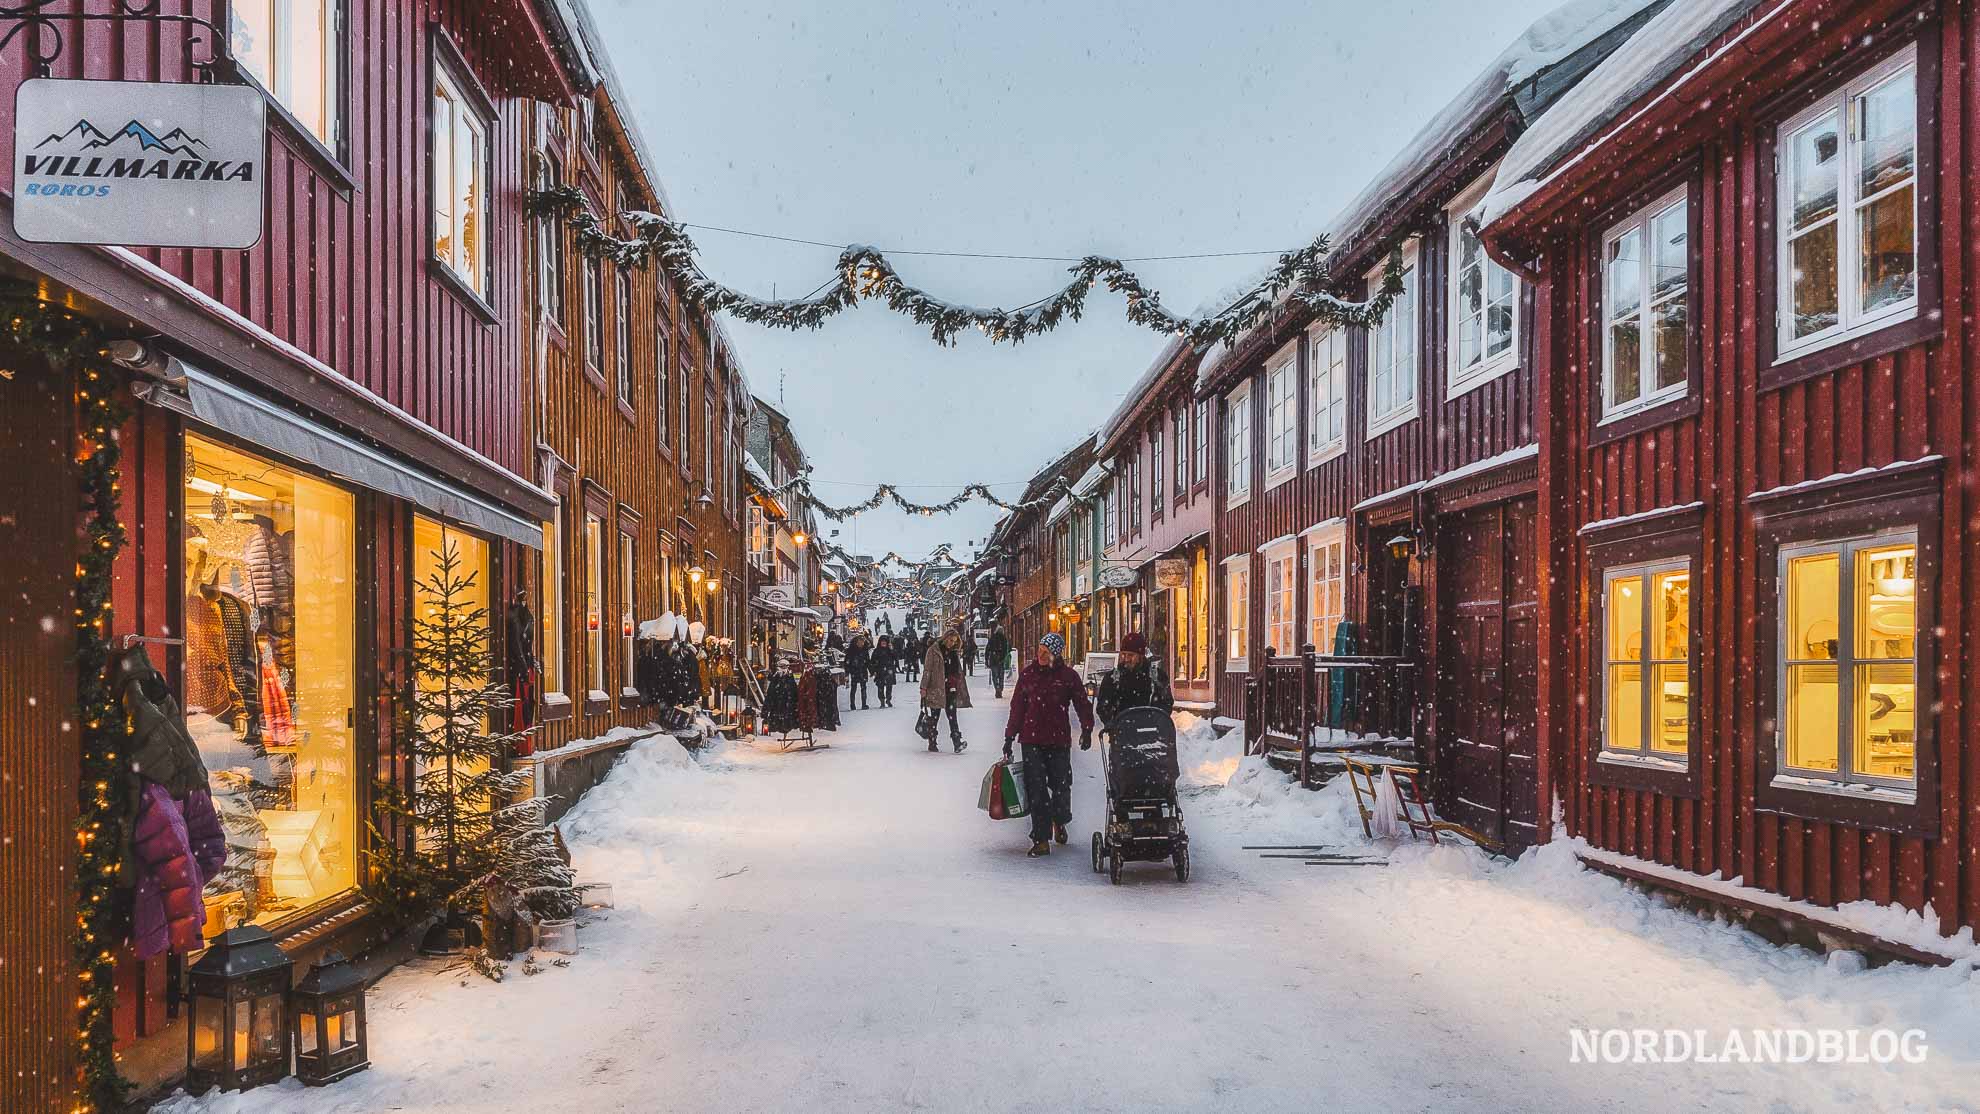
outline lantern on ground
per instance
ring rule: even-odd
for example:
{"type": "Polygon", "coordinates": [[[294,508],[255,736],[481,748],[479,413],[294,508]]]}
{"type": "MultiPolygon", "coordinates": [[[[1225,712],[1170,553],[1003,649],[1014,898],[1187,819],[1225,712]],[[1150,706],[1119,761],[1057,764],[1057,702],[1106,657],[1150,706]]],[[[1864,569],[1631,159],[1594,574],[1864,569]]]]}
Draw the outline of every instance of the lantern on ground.
{"type": "Polygon", "coordinates": [[[313,966],[289,994],[297,1079],[308,1085],[324,1086],[369,1067],[367,1023],[363,977],[348,960],[334,950],[313,966]]]}
{"type": "Polygon", "coordinates": [[[280,1080],[288,1074],[290,1046],[286,1007],[293,976],[293,963],[264,929],[249,925],[222,933],[187,973],[189,1004],[187,1087],[196,1093],[217,1086],[223,1090],[242,1090],[280,1080]]]}

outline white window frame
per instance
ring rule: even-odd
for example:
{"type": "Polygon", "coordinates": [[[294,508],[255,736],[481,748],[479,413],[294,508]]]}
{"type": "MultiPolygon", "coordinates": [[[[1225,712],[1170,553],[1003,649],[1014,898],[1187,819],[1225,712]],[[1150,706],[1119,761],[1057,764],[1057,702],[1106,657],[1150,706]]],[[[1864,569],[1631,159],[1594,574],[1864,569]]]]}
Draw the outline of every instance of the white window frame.
{"type": "Polygon", "coordinates": [[[1202,483],[1207,480],[1210,455],[1209,400],[1199,400],[1194,404],[1192,446],[1192,483],[1202,483]]]}
{"type": "Polygon", "coordinates": [[[1313,645],[1318,654],[1328,655],[1333,652],[1333,631],[1345,617],[1345,600],[1348,575],[1345,521],[1337,519],[1309,528],[1304,537],[1307,566],[1307,641],[1313,645]],[[1335,591],[1335,604],[1327,605],[1330,585],[1335,591]],[[1331,552],[1338,563],[1330,566],[1326,559],[1331,552]],[[1328,576],[1330,567],[1336,575],[1328,576]]]}
{"type": "Polygon", "coordinates": [[[1169,497],[1165,482],[1164,442],[1165,436],[1164,423],[1158,420],[1150,431],[1149,474],[1149,506],[1151,523],[1164,517],[1164,509],[1169,497]]]}
{"type": "MultiPolygon", "coordinates": [[[[1867,69],[1779,125],[1775,131],[1777,211],[1775,224],[1776,288],[1776,364],[1916,317],[1920,306],[1915,273],[1912,297],[1867,313],[1860,309],[1862,256],[1860,214],[1865,202],[1859,195],[1862,144],[1853,100],[1909,70],[1915,97],[1919,96],[1916,43],[1912,43],[1877,65],[1867,69]],[[1837,212],[1828,220],[1836,225],[1838,320],[1834,325],[1799,339],[1792,337],[1793,293],[1791,225],[1793,177],[1787,162],[1793,134],[1831,113],[1842,123],[1843,150],[1838,168],[1837,212]]],[[[1912,217],[1914,266],[1922,270],[1917,202],[1920,187],[1918,157],[1922,129],[1913,121],[1912,217]]],[[[1890,186],[1869,200],[1876,200],[1904,186],[1890,186]]]]}
{"type": "MultiPolygon", "coordinates": [[[[1911,795],[1916,800],[1918,758],[1916,733],[1913,742],[1914,777],[1907,779],[1888,778],[1855,770],[1855,676],[1858,664],[1906,660],[1859,657],[1856,645],[1856,562],[1861,551],[1908,543],[1918,551],[1921,531],[1911,525],[1873,532],[1779,546],[1776,563],[1775,688],[1778,713],[1775,717],[1776,774],[1772,786],[1800,789],[1819,787],[1819,791],[1860,793],[1865,787],[1911,795]],[[1789,664],[1820,664],[1825,660],[1837,669],[1837,770],[1833,772],[1789,765],[1787,736],[1790,717],[1788,679],[1789,664]],[[1831,659],[1790,658],[1791,618],[1788,595],[1790,563],[1794,558],[1825,553],[1838,553],[1838,619],[1837,654],[1831,659]]],[[[1914,627],[1912,658],[1914,697],[1920,686],[1918,652],[1929,632],[1914,627]]],[[[1914,708],[1914,720],[1930,715],[1929,709],[1914,708]]]]}
{"type": "Polygon", "coordinates": [[[1236,508],[1248,502],[1251,495],[1252,447],[1250,397],[1252,384],[1247,380],[1226,395],[1222,435],[1225,443],[1226,489],[1226,509],[1236,508]]]}
{"type": "Polygon", "coordinates": [[[1191,469],[1191,434],[1189,422],[1190,407],[1186,403],[1172,411],[1170,424],[1173,428],[1173,438],[1175,445],[1171,498],[1177,501],[1183,501],[1189,492],[1191,469]]]}
{"type": "Polygon", "coordinates": [[[1344,329],[1315,325],[1305,336],[1308,356],[1305,467],[1311,468],[1343,454],[1346,446],[1347,402],[1348,332],[1344,329]],[[1322,431],[1331,426],[1331,436],[1322,431]]]}
{"type": "Polygon", "coordinates": [[[466,94],[467,83],[437,54],[433,60],[433,89],[429,91],[429,131],[431,163],[432,256],[479,297],[488,297],[491,271],[489,214],[492,173],[489,137],[492,126],[466,94]],[[456,183],[464,172],[471,173],[475,187],[467,204],[463,204],[456,183]],[[447,251],[442,254],[440,230],[444,222],[447,232],[447,251]],[[469,151],[462,151],[462,133],[471,141],[469,151]],[[473,260],[469,259],[469,241],[473,242],[473,260]]]}
{"type": "Polygon", "coordinates": [[[634,534],[623,529],[619,533],[621,650],[622,656],[622,697],[637,699],[639,695],[635,679],[635,660],[634,649],[637,623],[635,600],[635,574],[636,538],[634,534]]]}
{"type": "Polygon", "coordinates": [[[565,615],[565,584],[566,578],[564,536],[565,499],[560,496],[554,505],[551,519],[544,524],[545,543],[542,556],[540,645],[542,684],[546,697],[562,697],[566,691],[568,652],[564,637],[565,615]]]}
{"type": "Polygon", "coordinates": [[[1264,564],[1264,646],[1276,651],[1276,656],[1291,657],[1298,653],[1297,633],[1299,629],[1298,596],[1300,581],[1298,550],[1295,539],[1288,538],[1260,549],[1264,564]]]}
{"type": "Polygon", "coordinates": [[[1639,343],[1638,370],[1640,385],[1653,383],[1657,356],[1653,334],[1654,309],[1670,301],[1691,298],[1690,258],[1695,247],[1690,244],[1689,184],[1670,191],[1608,230],[1601,239],[1602,330],[1602,423],[1618,419],[1687,395],[1695,368],[1691,367],[1689,333],[1696,323],[1688,323],[1685,355],[1686,377],[1674,385],[1647,391],[1627,403],[1615,403],[1613,325],[1624,319],[1611,315],[1616,296],[1610,285],[1609,253],[1613,243],[1636,231],[1643,249],[1638,268],[1639,295],[1637,308],[1630,314],[1637,320],[1639,343]],[[1685,209],[1687,241],[1685,283],[1673,294],[1656,298],[1654,283],[1655,246],[1650,235],[1657,220],[1675,208],[1685,209]]]}
{"type": "Polygon", "coordinates": [[[1264,378],[1267,402],[1265,419],[1266,463],[1265,490],[1270,491],[1297,475],[1300,469],[1301,454],[1299,443],[1299,371],[1298,358],[1299,340],[1289,343],[1268,361],[1264,378]]]}
{"type": "Polygon", "coordinates": [[[604,561],[604,523],[600,515],[587,511],[584,517],[584,537],[586,553],[586,647],[590,698],[597,700],[610,699],[605,690],[607,677],[604,649],[604,625],[605,614],[603,594],[605,590],[604,561]]]}
{"type": "Polygon", "coordinates": [[[344,114],[341,90],[343,72],[341,45],[345,38],[344,0],[321,0],[313,4],[305,0],[269,0],[271,26],[259,29],[269,37],[271,74],[258,72],[252,66],[252,52],[243,44],[243,36],[254,32],[243,17],[247,5],[230,5],[230,46],[244,69],[306,132],[339,158],[344,114]],[[313,123],[297,111],[293,74],[296,64],[292,31],[299,7],[314,7],[320,11],[320,19],[310,20],[321,39],[323,130],[319,133],[313,123]]]}
{"type": "Polygon", "coordinates": [[[1461,326],[1460,296],[1462,247],[1468,223],[1475,229],[1483,220],[1485,198],[1496,173],[1496,167],[1479,178],[1447,207],[1446,355],[1447,375],[1446,399],[1455,399],[1517,368],[1520,355],[1520,325],[1522,289],[1518,278],[1480,249],[1483,282],[1489,299],[1489,280],[1494,270],[1511,278],[1511,333],[1506,351],[1490,357],[1483,352],[1483,318],[1489,316],[1492,302],[1486,301],[1481,310],[1481,350],[1476,364],[1461,367],[1462,351],[1458,333],[1461,326]]]}
{"type": "Polygon", "coordinates": [[[665,327],[665,317],[656,306],[654,346],[655,358],[657,445],[664,450],[671,451],[669,420],[669,408],[671,404],[668,336],[665,327]]]}
{"type": "Polygon", "coordinates": [[[1691,631],[1684,659],[1657,658],[1650,655],[1652,632],[1656,630],[1655,599],[1650,589],[1658,575],[1682,571],[1690,578],[1689,592],[1698,591],[1697,574],[1687,555],[1654,559],[1603,569],[1601,594],[1596,604],[1596,630],[1600,643],[1598,683],[1602,699],[1602,713],[1597,729],[1601,741],[1598,759],[1681,769],[1688,768],[1690,728],[1687,724],[1687,749],[1682,755],[1657,749],[1653,743],[1658,707],[1662,704],[1656,681],[1657,666],[1683,663],[1686,671],[1688,710],[1697,699],[1694,684],[1697,633],[1691,631]],[[1610,604],[1615,581],[1636,578],[1643,586],[1638,622],[1643,641],[1642,651],[1636,659],[1614,657],[1610,604]],[[1638,667],[1638,748],[1622,748],[1610,740],[1610,712],[1616,698],[1608,680],[1612,666],[1633,664],[1638,667]]]}
{"type": "Polygon", "coordinates": [[[1227,557],[1222,563],[1224,580],[1222,593],[1225,661],[1225,672],[1248,672],[1250,648],[1250,553],[1227,557]],[[1244,650],[1243,656],[1233,653],[1238,647],[1244,650]]]}
{"type": "MultiPolygon", "coordinates": [[[[1366,437],[1371,439],[1415,419],[1419,411],[1421,389],[1420,316],[1417,312],[1419,277],[1417,241],[1413,237],[1402,246],[1404,288],[1381,320],[1367,330],[1367,363],[1364,386],[1367,404],[1366,437]],[[1391,405],[1386,411],[1378,412],[1375,404],[1377,379],[1385,366],[1395,384],[1407,384],[1410,393],[1406,403],[1391,405]],[[1392,359],[1383,359],[1385,343],[1399,346],[1392,359]]],[[[1384,280],[1385,264],[1371,269],[1368,276],[1369,290],[1378,290],[1384,280]]]]}

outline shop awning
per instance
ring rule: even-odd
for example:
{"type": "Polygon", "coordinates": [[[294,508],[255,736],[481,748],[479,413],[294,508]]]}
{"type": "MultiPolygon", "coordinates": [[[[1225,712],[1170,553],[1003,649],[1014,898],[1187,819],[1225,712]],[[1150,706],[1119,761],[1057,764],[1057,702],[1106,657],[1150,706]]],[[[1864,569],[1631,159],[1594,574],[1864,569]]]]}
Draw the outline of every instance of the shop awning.
{"type": "Polygon", "coordinates": [[[146,401],[171,409],[243,440],[247,445],[285,456],[353,484],[405,500],[457,524],[533,548],[542,547],[542,524],[502,509],[304,417],[233,386],[211,374],[173,360],[170,371],[181,383],[153,383],[140,390],[146,401]]]}

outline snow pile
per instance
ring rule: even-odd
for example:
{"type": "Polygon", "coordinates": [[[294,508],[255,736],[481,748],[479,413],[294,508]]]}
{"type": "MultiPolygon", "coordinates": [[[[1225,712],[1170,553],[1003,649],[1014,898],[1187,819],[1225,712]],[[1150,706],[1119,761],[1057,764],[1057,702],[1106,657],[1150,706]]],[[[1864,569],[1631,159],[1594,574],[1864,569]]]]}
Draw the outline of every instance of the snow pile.
{"type": "Polygon", "coordinates": [[[605,845],[615,841],[641,838],[643,819],[664,809],[653,805],[695,792],[691,781],[702,774],[691,753],[670,735],[660,734],[631,745],[606,778],[587,792],[560,822],[567,840],[574,848],[582,844],[605,845]]]}
{"type": "Polygon", "coordinates": [[[1224,786],[1238,769],[1242,747],[1241,733],[1228,733],[1220,739],[1210,721],[1185,711],[1178,711],[1172,715],[1177,731],[1178,756],[1181,773],[1179,784],[1183,789],[1198,789],[1224,786]]]}
{"type": "Polygon", "coordinates": [[[1637,101],[1671,77],[1680,66],[1760,4],[1761,0],[1682,0],[1657,13],[1624,44],[1563,95],[1522,134],[1503,159],[1486,203],[1485,224],[1515,208],[1564,162],[1571,165],[1600,145],[1596,134],[1637,101]]]}

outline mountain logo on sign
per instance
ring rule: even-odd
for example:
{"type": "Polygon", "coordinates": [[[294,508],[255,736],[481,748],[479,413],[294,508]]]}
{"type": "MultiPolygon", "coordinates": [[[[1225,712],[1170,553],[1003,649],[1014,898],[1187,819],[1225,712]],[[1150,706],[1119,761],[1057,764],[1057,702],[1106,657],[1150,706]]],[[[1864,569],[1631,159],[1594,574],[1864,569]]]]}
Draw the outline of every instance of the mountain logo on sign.
{"type": "Polygon", "coordinates": [[[197,156],[203,153],[204,142],[177,127],[161,137],[137,120],[131,119],[118,131],[107,135],[86,118],[80,118],[67,131],[50,135],[35,146],[37,150],[55,143],[66,143],[81,138],[83,150],[109,148],[126,139],[136,140],[140,152],[160,152],[171,155],[197,156]]]}

